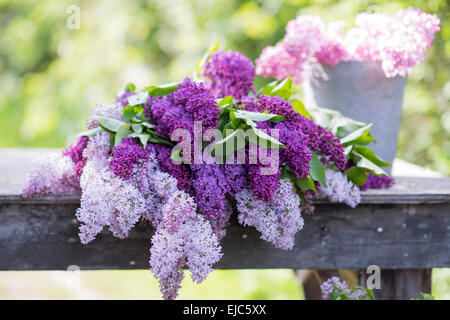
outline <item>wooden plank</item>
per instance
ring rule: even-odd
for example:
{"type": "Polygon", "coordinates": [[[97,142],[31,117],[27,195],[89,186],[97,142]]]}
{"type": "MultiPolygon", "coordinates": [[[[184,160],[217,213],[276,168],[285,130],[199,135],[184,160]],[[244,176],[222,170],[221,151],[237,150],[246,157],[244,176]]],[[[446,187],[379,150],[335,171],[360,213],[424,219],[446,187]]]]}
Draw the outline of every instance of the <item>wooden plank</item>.
{"type": "MultiPolygon", "coordinates": [[[[302,269],[364,269],[373,264],[383,269],[410,269],[440,267],[450,267],[450,217],[447,204],[397,205],[361,205],[354,209],[341,205],[322,204],[318,206],[315,214],[305,217],[305,228],[297,234],[296,243],[292,251],[286,251],[274,248],[271,244],[259,239],[259,234],[251,228],[239,226],[235,220],[228,229],[228,233],[222,242],[224,257],[215,267],[219,269],[285,268],[302,269]]],[[[106,230],[92,243],[86,246],[81,245],[77,236],[78,224],[74,216],[77,204],[1,204],[0,209],[0,270],[44,270],[65,269],[74,263],[84,269],[113,269],[148,268],[149,251],[151,234],[150,228],[139,226],[131,233],[129,238],[123,240],[112,237],[106,230]]]]}
{"type": "MultiPolygon", "coordinates": [[[[26,175],[32,161],[38,157],[50,152],[60,152],[60,149],[0,149],[0,203],[45,203],[49,204],[54,203],[68,203],[75,204],[79,202],[79,193],[54,196],[23,200],[20,195],[21,191],[26,179],[26,175]]],[[[383,203],[398,204],[433,203],[450,203],[450,178],[427,178],[397,177],[395,186],[389,189],[369,190],[362,193],[362,199],[361,203],[383,203]]]]}
{"type": "MultiPolygon", "coordinates": [[[[250,228],[243,228],[233,221],[223,242],[224,259],[215,266],[222,269],[239,268],[347,269],[364,269],[369,265],[375,264],[384,269],[423,269],[435,267],[450,267],[450,208],[450,179],[399,178],[395,187],[388,190],[371,190],[363,193],[363,203],[354,209],[341,205],[318,202],[316,213],[305,217],[305,228],[297,235],[295,248],[291,251],[282,251],[259,239],[259,234],[250,228]]],[[[86,246],[81,245],[77,236],[78,224],[75,218],[75,211],[79,203],[79,194],[73,194],[24,200],[19,196],[31,160],[50,150],[14,149],[0,150],[0,270],[42,270],[65,269],[74,263],[84,269],[113,269],[148,268],[149,249],[151,234],[151,229],[138,226],[126,240],[115,239],[106,231],[94,242],[86,246]]]]}

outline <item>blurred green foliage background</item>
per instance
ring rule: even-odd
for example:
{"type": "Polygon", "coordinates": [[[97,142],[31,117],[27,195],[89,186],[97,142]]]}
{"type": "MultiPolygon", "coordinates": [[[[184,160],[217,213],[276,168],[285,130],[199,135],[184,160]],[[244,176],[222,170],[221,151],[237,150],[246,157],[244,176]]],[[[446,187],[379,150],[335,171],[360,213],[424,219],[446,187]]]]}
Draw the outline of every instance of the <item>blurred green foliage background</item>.
{"type": "MultiPolygon", "coordinates": [[[[141,87],[147,84],[174,81],[193,74],[196,62],[215,40],[220,40],[222,47],[240,51],[254,60],[265,46],[273,45],[283,37],[285,24],[299,14],[321,15],[326,21],[345,20],[351,26],[357,13],[362,11],[393,13],[400,9],[415,6],[428,13],[435,13],[441,18],[441,30],[427,56],[426,62],[416,66],[408,81],[405,97],[398,156],[403,159],[450,175],[450,3],[446,0],[381,0],[377,1],[357,0],[344,1],[324,0],[284,0],[256,1],[234,0],[172,0],[168,1],[144,0],[109,1],[55,0],[0,0],[0,147],[62,147],[75,139],[77,132],[82,130],[89,111],[98,101],[112,102],[118,89],[130,81],[141,87]],[[67,22],[72,12],[68,11],[71,5],[79,6],[81,15],[80,29],[68,29],[67,22]]],[[[444,281],[444,293],[450,288],[448,274],[444,281]]],[[[290,297],[299,297],[289,286],[290,297]]],[[[217,280],[217,287],[221,291],[221,280],[217,280]]],[[[271,297],[261,293],[260,298],[271,297]]],[[[259,78],[258,83],[266,81],[259,78]]]]}

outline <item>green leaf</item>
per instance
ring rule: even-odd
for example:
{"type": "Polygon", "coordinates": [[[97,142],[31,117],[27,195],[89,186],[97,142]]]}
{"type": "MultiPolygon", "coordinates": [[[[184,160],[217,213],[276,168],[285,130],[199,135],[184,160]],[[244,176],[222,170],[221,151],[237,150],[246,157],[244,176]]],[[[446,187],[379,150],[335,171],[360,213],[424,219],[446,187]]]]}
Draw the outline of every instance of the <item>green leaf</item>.
{"type": "Polygon", "coordinates": [[[347,157],[353,149],[354,146],[350,145],[351,146],[347,146],[344,150],[344,155],[347,157]]]}
{"type": "Polygon", "coordinates": [[[126,122],[130,120],[131,119],[136,116],[137,112],[136,112],[134,107],[129,105],[128,105],[124,107],[123,116],[122,115],[122,120],[126,122]]]}
{"type": "Polygon", "coordinates": [[[116,133],[110,133],[110,144],[111,148],[114,147],[115,141],[115,137],[116,133]]]}
{"type": "Polygon", "coordinates": [[[125,90],[128,92],[132,92],[135,91],[136,88],[134,84],[132,83],[128,83],[126,87],[125,86],[125,90]]]}
{"type": "Polygon", "coordinates": [[[230,105],[232,103],[233,99],[233,97],[231,96],[226,96],[220,99],[217,99],[217,103],[219,107],[224,107],[222,106],[230,105]]]}
{"type": "Polygon", "coordinates": [[[327,188],[325,172],[325,169],[321,161],[317,155],[313,152],[311,152],[312,156],[310,164],[310,175],[312,179],[319,182],[321,186],[327,188]]]}
{"type": "Polygon", "coordinates": [[[142,133],[138,135],[138,139],[139,138],[141,143],[143,146],[145,148],[148,141],[149,141],[150,135],[146,133],[142,133]]]}
{"type": "Polygon", "coordinates": [[[297,178],[293,179],[294,184],[300,188],[301,190],[301,191],[305,192],[309,190],[312,190],[317,193],[317,191],[313,179],[309,177],[304,178],[299,179],[297,178]]]}
{"type": "Polygon", "coordinates": [[[279,147],[286,148],[286,146],[276,139],[272,137],[263,131],[255,127],[252,127],[253,132],[258,136],[258,144],[261,145],[260,142],[262,143],[263,142],[259,140],[262,139],[268,141],[266,142],[265,146],[269,148],[269,144],[267,142],[270,142],[270,147],[274,149],[273,144],[275,147],[279,147]]]}
{"type": "Polygon", "coordinates": [[[256,112],[242,110],[238,110],[234,112],[234,115],[238,118],[245,119],[249,119],[253,121],[266,121],[270,120],[276,122],[282,121],[286,119],[283,116],[275,114],[266,113],[256,112]]]}
{"type": "Polygon", "coordinates": [[[161,85],[154,85],[146,87],[145,90],[149,95],[154,97],[163,96],[167,95],[178,89],[180,83],[178,82],[171,82],[173,83],[168,83],[161,85]]]}
{"type": "Polygon", "coordinates": [[[142,125],[140,124],[131,124],[131,127],[133,131],[134,132],[140,134],[138,133],[142,133],[142,125]]]}
{"type": "Polygon", "coordinates": [[[150,129],[154,128],[154,125],[150,123],[146,122],[142,122],[141,125],[150,129]]]}
{"type": "Polygon", "coordinates": [[[238,111],[231,111],[229,114],[231,121],[231,127],[234,129],[238,129],[241,124],[242,121],[238,118],[237,119],[236,112],[238,111]]]}
{"type": "Polygon", "coordinates": [[[272,96],[278,96],[286,100],[288,100],[290,97],[292,93],[292,78],[288,77],[286,78],[280,82],[275,81],[275,82],[270,83],[264,87],[262,89],[261,94],[272,96]]]}
{"type": "Polygon", "coordinates": [[[290,101],[290,102],[295,110],[301,115],[304,117],[311,119],[312,119],[312,117],[305,107],[302,101],[295,99],[293,100],[290,101]]]}
{"type": "Polygon", "coordinates": [[[352,144],[352,145],[359,144],[365,145],[375,141],[375,139],[371,136],[370,131],[370,127],[374,124],[369,124],[352,132],[343,138],[342,137],[341,142],[344,146],[345,147],[352,144]]]}
{"type": "Polygon", "coordinates": [[[122,127],[126,123],[122,121],[110,118],[104,117],[95,116],[91,118],[98,122],[101,127],[106,131],[111,132],[117,132],[121,126],[122,127]]]}
{"type": "Polygon", "coordinates": [[[371,161],[364,157],[361,157],[361,158],[356,164],[357,167],[364,168],[368,170],[371,174],[378,175],[388,175],[383,169],[371,161]]]}
{"type": "Polygon", "coordinates": [[[78,135],[81,136],[85,136],[90,137],[94,136],[99,133],[103,131],[104,130],[100,127],[96,127],[96,128],[91,129],[83,132],[78,135]]]}
{"type": "Polygon", "coordinates": [[[197,76],[199,75],[205,64],[211,54],[219,49],[219,40],[215,41],[205,53],[201,59],[196,63],[196,70],[197,76]]]}
{"type": "Polygon", "coordinates": [[[183,150],[179,149],[177,150],[173,150],[170,157],[173,161],[178,163],[182,162],[181,151],[183,150]]]}
{"type": "Polygon", "coordinates": [[[124,124],[124,125],[120,127],[115,136],[115,140],[114,145],[115,146],[119,145],[121,143],[122,139],[128,137],[130,130],[130,124],[124,124]]]}
{"type": "Polygon", "coordinates": [[[362,168],[354,166],[344,171],[344,173],[352,182],[358,186],[362,185],[366,182],[367,178],[367,171],[363,168],[362,168]]]}
{"type": "Polygon", "coordinates": [[[375,154],[373,150],[369,149],[368,147],[360,146],[354,146],[352,152],[363,158],[363,157],[370,161],[374,164],[380,167],[384,167],[391,166],[391,164],[381,159],[375,154]]]}
{"type": "Polygon", "coordinates": [[[141,92],[127,98],[129,106],[135,106],[146,103],[148,99],[149,95],[148,92],[141,92]]]}

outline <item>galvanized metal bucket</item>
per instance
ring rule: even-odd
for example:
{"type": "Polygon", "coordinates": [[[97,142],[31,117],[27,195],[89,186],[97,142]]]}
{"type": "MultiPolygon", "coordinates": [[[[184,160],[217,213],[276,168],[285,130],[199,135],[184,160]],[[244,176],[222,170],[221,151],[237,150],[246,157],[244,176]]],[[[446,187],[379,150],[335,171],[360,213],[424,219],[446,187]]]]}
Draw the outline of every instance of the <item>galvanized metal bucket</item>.
{"type": "MultiPolygon", "coordinates": [[[[306,107],[322,107],[336,110],[351,118],[368,123],[374,123],[370,131],[378,142],[369,146],[385,161],[392,163],[396,153],[398,136],[402,115],[402,106],[406,77],[399,76],[392,78],[386,77],[379,63],[368,61],[361,62],[342,62],[335,66],[323,66],[324,75],[317,77],[311,77],[305,81],[303,87],[306,107]]],[[[389,173],[391,170],[386,168],[389,173]]]]}

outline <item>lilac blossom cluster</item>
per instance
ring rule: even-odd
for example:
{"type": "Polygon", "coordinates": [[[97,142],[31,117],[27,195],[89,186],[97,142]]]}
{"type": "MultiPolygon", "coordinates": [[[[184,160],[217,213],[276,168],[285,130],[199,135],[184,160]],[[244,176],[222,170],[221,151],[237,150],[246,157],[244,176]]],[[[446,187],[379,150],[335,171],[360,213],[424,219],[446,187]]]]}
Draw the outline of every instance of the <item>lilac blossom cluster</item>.
{"type": "Polygon", "coordinates": [[[366,181],[363,185],[359,186],[359,189],[363,191],[369,189],[376,189],[389,188],[394,185],[395,182],[393,178],[389,176],[379,175],[373,175],[369,173],[367,176],[367,180],[366,181]]]}
{"type": "Polygon", "coordinates": [[[69,192],[79,189],[79,178],[75,175],[74,164],[70,158],[54,153],[52,153],[40,158],[33,162],[27,176],[27,180],[22,191],[22,196],[25,198],[38,197],[53,194],[57,194],[69,192]]]}
{"type": "Polygon", "coordinates": [[[354,184],[344,175],[339,171],[329,170],[329,168],[326,172],[326,181],[327,187],[320,186],[319,189],[321,196],[328,198],[331,202],[335,202],[344,203],[354,208],[358,204],[360,203],[361,198],[360,193],[360,189],[354,184]]]}
{"type": "MultiPolygon", "coordinates": [[[[271,166],[271,162],[251,164],[247,161],[253,152],[271,157],[273,150],[259,145],[245,145],[246,164],[178,164],[172,160],[172,148],[149,139],[146,145],[134,135],[128,135],[113,147],[110,140],[116,140],[111,130],[104,130],[91,137],[83,136],[59,155],[53,155],[34,164],[23,192],[24,197],[40,196],[74,191],[81,188],[81,204],[75,215],[80,222],[79,235],[82,244],[92,242],[105,227],[117,238],[126,238],[137,223],[141,221],[155,229],[151,242],[150,268],[158,280],[164,298],[173,299],[177,296],[184,274],[183,268],[188,267],[195,282],[201,283],[212,270],[212,266],[222,257],[219,242],[225,235],[231,217],[235,211],[240,224],[253,227],[261,233],[261,238],[284,250],[292,250],[296,233],[303,228],[302,212],[313,211],[312,199],[316,197],[313,190],[303,192],[292,182],[301,179],[309,179],[313,155],[317,155],[324,166],[332,165],[341,171],[326,170],[327,189],[314,182],[321,195],[335,202],[344,202],[353,207],[360,201],[359,189],[341,173],[347,164],[342,144],[333,134],[297,112],[289,101],[277,96],[256,95],[253,88],[254,70],[250,60],[234,51],[213,53],[205,68],[204,76],[209,79],[206,84],[195,82],[187,78],[173,91],[163,96],[149,97],[143,105],[145,119],[133,120],[131,128],[141,130],[140,124],[146,121],[147,134],[170,137],[176,129],[187,129],[193,138],[194,121],[201,121],[204,131],[217,128],[221,109],[214,98],[223,95],[232,95],[239,100],[242,111],[277,114],[283,117],[280,121],[257,121],[256,128],[263,131],[278,130],[280,142],[285,146],[280,151],[281,165],[271,174],[262,174],[261,170],[271,166]],[[301,205],[299,195],[301,191],[306,204],[301,205]],[[283,170],[290,170],[288,177],[283,170]]],[[[123,121],[125,110],[132,92],[122,92],[112,105],[98,104],[85,124],[89,129],[99,128],[100,117],[123,121]]],[[[317,28],[324,28],[317,19],[311,19],[303,31],[312,32],[317,28]]],[[[375,180],[369,177],[367,187],[388,186],[388,180],[375,180]]],[[[290,39],[289,52],[296,53],[305,49],[297,46],[295,39],[290,39]]],[[[289,31],[303,27],[298,21],[289,25],[289,31]]],[[[323,59],[329,59],[323,51],[323,59]]]]}
{"type": "Polygon", "coordinates": [[[172,299],[176,298],[184,276],[183,267],[188,266],[191,273],[192,280],[198,283],[202,282],[212,270],[212,265],[221,259],[222,255],[221,250],[217,237],[214,233],[208,221],[196,213],[196,205],[194,199],[181,190],[174,193],[162,208],[163,219],[152,238],[152,244],[150,258],[150,263],[151,269],[155,276],[159,280],[161,291],[165,299],[172,299]]]}
{"type": "Polygon", "coordinates": [[[201,121],[203,130],[217,127],[217,122],[219,114],[219,110],[215,101],[214,97],[202,83],[197,83],[186,77],[183,82],[179,85],[179,88],[169,95],[159,98],[149,98],[149,106],[147,106],[150,115],[156,124],[155,130],[160,134],[171,137],[173,132],[177,129],[187,129],[193,137],[194,121],[201,121]]]}
{"type": "MultiPolygon", "coordinates": [[[[277,96],[268,96],[262,95],[258,98],[246,97],[243,101],[243,108],[250,111],[267,112],[284,116],[285,120],[280,122],[271,124],[266,122],[265,127],[257,126],[266,130],[271,128],[278,129],[280,133],[280,141],[287,147],[280,150],[280,158],[281,162],[287,164],[297,178],[303,178],[307,177],[310,169],[310,162],[312,157],[311,150],[318,153],[322,156],[322,160],[325,164],[334,163],[340,170],[344,170],[346,165],[346,158],[344,153],[344,149],[338,138],[333,135],[330,131],[318,125],[312,120],[304,117],[294,110],[291,103],[277,96]]],[[[259,174],[261,165],[250,165],[248,169],[248,175],[252,185],[254,194],[260,199],[269,201],[278,187],[280,171],[272,175],[263,176],[259,174]]]]}
{"type": "Polygon", "coordinates": [[[325,300],[330,300],[331,298],[332,293],[340,294],[343,293],[347,295],[348,296],[350,295],[350,291],[345,281],[336,276],[333,276],[326,281],[321,284],[320,286],[322,299],[325,300]]]}
{"type": "Polygon", "coordinates": [[[254,226],[261,234],[262,239],[271,243],[276,247],[286,250],[290,250],[294,245],[294,237],[297,232],[303,228],[303,219],[301,215],[300,202],[298,195],[294,193],[293,185],[290,181],[281,180],[278,188],[270,201],[260,200],[254,197],[252,191],[245,189],[236,194],[237,208],[239,213],[238,217],[239,223],[245,226],[254,226]]]}
{"type": "Polygon", "coordinates": [[[230,50],[226,52],[222,51],[213,52],[206,63],[202,74],[206,79],[206,83],[208,88],[216,98],[227,96],[232,96],[238,99],[246,95],[250,92],[254,92],[253,85],[255,74],[255,70],[252,61],[240,53],[230,50]]]}
{"type": "Polygon", "coordinates": [[[323,300],[332,300],[336,299],[340,300],[344,299],[349,300],[370,300],[374,297],[370,297],[367,290],[369,290],[362,287],[358,287],[351,289],[348,288],[347,283],[335,275],[324,282],[320,286],[321,292],[321,296],[323,300]]]}
{"type": "Polygon", "coordinates": [[[411,7],[392,16],[379,13],[372,14],[366,13],[359,14],[355,20],[356,27],[344,33],[343,22],[339,21],[331,23],[327,26],[320,17],[301,15],[287,24],[285,38],[274,47],[266,47],[256,62],[256,73],[265,77],[272,76],[279,80],[291,75],[295,83],[300,83],[306,77],[318,69],[319,64],[335,66],[342,61],[371,61],[380,62],[386,77],[405,76],[411,73],[413,67],[424,60],[426,50],[430,48],[434,39],[434,34],[440,30],[440,22],[437,16],[424,13],[417,9],[411,7]]]}

